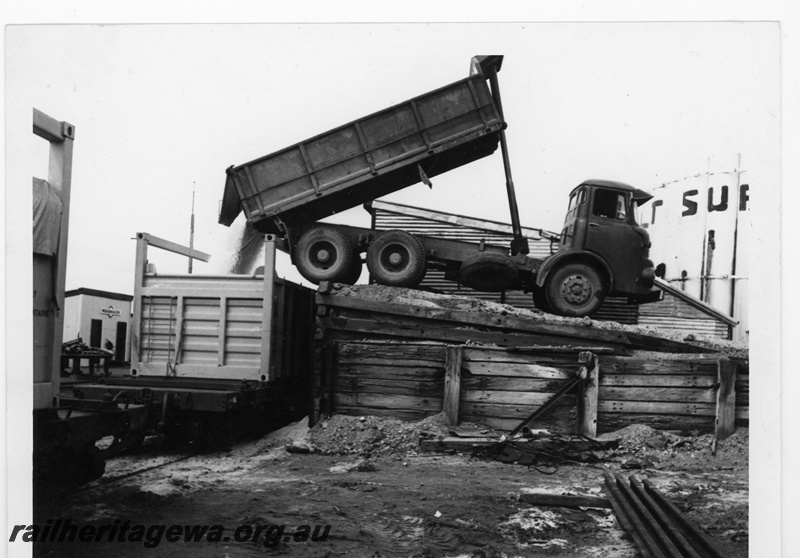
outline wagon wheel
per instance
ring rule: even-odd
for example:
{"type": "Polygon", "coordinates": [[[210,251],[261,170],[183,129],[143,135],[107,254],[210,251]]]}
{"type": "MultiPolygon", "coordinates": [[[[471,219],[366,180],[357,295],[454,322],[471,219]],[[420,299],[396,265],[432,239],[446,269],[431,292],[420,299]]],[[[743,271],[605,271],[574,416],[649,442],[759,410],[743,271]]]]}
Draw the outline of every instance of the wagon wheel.
{"type": "Polygon", "coordinates": [[[353,277],[355,267],[360,266],[358,255],[351,243],[345,235],[337,229],[325,226],[317,226],[308,230],[301,235],[294,250],[294,264],[303,277],[314,284],[318,284],[322,281],[344,282],[353,277]]]}
{"type": "Polygon", "coordinates": [[[391,286],[404,287],[415,287],[423,280],[426,270],[426,259],[423,247],[419,240],[410,234],[399,230],[392,230],[381,233],[370,245],[367,251],[367,266],[372,276],[378,283],[391,286]]]}

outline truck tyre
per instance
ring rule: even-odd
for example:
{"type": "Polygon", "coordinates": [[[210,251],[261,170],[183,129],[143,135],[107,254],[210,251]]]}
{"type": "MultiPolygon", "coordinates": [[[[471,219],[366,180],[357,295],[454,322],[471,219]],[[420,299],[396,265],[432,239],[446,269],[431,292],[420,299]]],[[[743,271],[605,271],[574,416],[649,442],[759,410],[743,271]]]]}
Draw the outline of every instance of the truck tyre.
{"type": "Polygon", "coordinates": [[[379,234],[372,242],[367,251],[367,266],[373,279],[380,284],[399,287],[414,287],[420,284],[426,272],[426,259],[423,247],[419,240],[410,234],[399,230],[391,230],[379,234]]]}
{"type": "Polygon", "coordinates": [[[318,284],[322,281],[342,282],[353,276],[355,267],[358,263],[358,256],[351,243],[345,235],[335,228],[324,226],[317,226],[308,230],[301,235],[295,247],[294,254],[294,263],[301,275],[313,284],[318,284]]]}
{"type": "Polygon", "coordinates": [[[349,285],[355,285],[358,281],[361,275],[363,267],[360,258],[356,257],[350,269],[347,274],[340,279],[339,282],[349,285]]]}
{"type": "Polygon", "coordinates": [[[606,286],[602,276],[593,266],[578,262],[571,262],[557,268],[548,276],[545,287],[545,297],[547,304],[553,313],[565,316],[581,317],[593,314],[601,306],[606,294],[606,286]]]}
{"type": "Polygon", "coordinates": [[[545,312],[551,313],[553,312],[548,303],[546,297],[545,288],[534,285],[532,294],[532,298],[534,305],[536,308],[545,312]]]}
{"type": "Polygon", "coordinates": [[[462,262],[459,273],[459,279],[461,283],[470,288],[485,292],[498,292],[506,290],[518,282],[518,274],[517,267],[513,260],[504,254],[489,252],[479,252],[468,257],[462,262]]]}

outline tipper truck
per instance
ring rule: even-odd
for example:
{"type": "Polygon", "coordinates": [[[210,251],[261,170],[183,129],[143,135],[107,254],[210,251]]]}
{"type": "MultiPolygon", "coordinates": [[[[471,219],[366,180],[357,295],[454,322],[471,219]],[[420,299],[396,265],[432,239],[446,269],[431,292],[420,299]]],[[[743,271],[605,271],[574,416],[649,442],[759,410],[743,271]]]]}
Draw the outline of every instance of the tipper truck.
{"type": "Polygon", "coordinates": [[[606,296],[625,296],[637,303],[658,300],[661,292],[653,288],[655,274],[653,262],[648,258],[650,243],[647,231],[635,222],[635,208],[653,197],[640,189],[614,181],[586,180],[573,189],[557,252],[545,259],[529,258],[527,240],[523,238],[509,159],[498,78],[503,56],[474,56],[469,77],[349,123],[250,162],[228,168],[219,222],[229,227],[242,210],[254,231],[281,236],[296,268],[311,283],[329,282],[354,283],[362,272],[362,253],[373,281],[390,286],[416,287],[429,269],[443,270],[447,278],[479,291],[523,290],[531,293],[538,308],[565,316],[588,316],[597,310],[606,296]],[[502,153],[513,236],[510,246],[463,242],[394,230],[379,232],[364,228],[324,223],[317,221],[423,181],[430,186],[430,178],[492,154],[499,146],[502,153]]]}

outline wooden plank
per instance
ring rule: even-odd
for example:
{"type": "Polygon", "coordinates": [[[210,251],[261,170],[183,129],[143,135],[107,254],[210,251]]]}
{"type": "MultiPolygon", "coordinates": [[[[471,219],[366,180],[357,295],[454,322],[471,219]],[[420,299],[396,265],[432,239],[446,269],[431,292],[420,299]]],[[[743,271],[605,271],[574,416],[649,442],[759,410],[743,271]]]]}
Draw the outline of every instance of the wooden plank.
{"type": "MultiPolygon", "coordinates": [[[[574,361],[577,354],[584,351],[597,352],[597,354],[612,354],[612,350],[598,346],[575,344],[558,346],[533,344],[526,346],[512,347],[486,346],[468,346],[464,347],[480,355],[475,360],[493,360],[491,355],[499,355],[494,360],[511,361],[516,357],[527,359],[533,358],[540,359],[556,359],[574,361]]],[[[627,357],[634,353],[626,352],[627,357]]]]}
{"type": "Polygon", "coordinates": [[[591,438],[595,438],[597,429],[598,391],[599,367],[597,357],[589,353],[580,355],[582,359],[589,360],[585,364],[585,368],[580,372],[579,393],[577,400],[577,434],[591,438]]]}
{"type": "Polygon", "coordinates": [[[513,377],[544,379],[555,379],[566,380],[573,377],[578,368],[577,364],[558,366],[544,366],[537,364],[497,363],[498,362],[464,362],[462,366],[465,370],[474,375],[513,377]]]}
{"type": "Polygon", "coordinates": [[[599,391],[599,396],[601,400],[653,402],[703,403],[716,403],[716,390],[708,388],[656,387],[612,387],[600,386],[599,391]]]}
{"type": "Polygon", "coordinates": [[[631,358],[614,356],[610,356],[603,359],[603,375],[610,373],[625,374],[696,375],[703,375],[708,374],[716,377],[716,371],[718,356],[705,358],[677,359],[661,359],[657,360],[651,359],[631,358]]]}
{"type": "Polygon", "coordinates": [[[371,357],[367,353],[359,356],[340,357],[339,361],[342,365],[353,366],[371,365],[381,367],[394,367],[403,368],[418,367],[422,368],[427,367],[431,368],[436,367],[442,368],[444,360],[444,352],[442,352],[442,358],[434,360],[410,359],[403,358],[401,351],[396,356],[391,359],[371,357]]]}
{"type": "Polygon", "coordinates": [[[682,342],[657,337],[649,335],[630,332],[626,333],[631,345],[641,349],[661,352],[684,353],[717,353],[714,349],[697,346],[682,342]]]}
{"type": "Polygon", "coordinates": [[[448,347],[446,350],[444,392],[443,411],[446,425],[453,426],[458,426],[459,417],[459,407],[461,391],[461,377],[462,347],[448,347]]]}
{"type": "Polygon", "coordinates": [[[688,388],[692,387],[699,388],[710,388],[716,385],[717,381],[715,376],[707,375],[676,375],[654,374],[607,374],[604,372],[600,379],[600,386],[605,387],[639,387],[688,388]]]}
{"type": "Polygon", "coordinates": [[[563,385],[564,379],[544,379],[517,377],[495,376],[477,376],[468,372],[462,373],[461,382],[462,390],[490,390],[517,391],[547,393],[553,393],[563,385]]]}
{"type": "Polygon", "coordinates": [[[402,362],[396,363],[400,365],[392,367],[358,363],[354,364],[344,363],[337,359],[337,374],[343,377],[359,377],[379,379],[420,380],[436,380],[443,381],[444,375],[444,368],[422,367],[415,366],[413,367],[402,366],[402,362]]]}
{"type": "Polygon", "coordinates": [[[712,417],[716,415],[716,405],[707,403],[683,403],[661,402],[627,401],[618,401],[600,400],[598,412],[617,413],[654,414],[677,415],[708,416],[712,417]]]}
{"type": "Polygon", "coordinates": [[[737,364],[727,359],[720,359],[718,365],[718,376],[719,386],[716,399],[716,412],[715,435],[718,440],[723,440],[733,434],[735,430],[736,408],[736,395],[735,388],[737,364]]]}
{"type": "Polygon", "coordinates": [[[710,433],[714,431],[714,417],[696,416],[637,414],[627,414],[598,412],[598,434],[604,434],[616,431],[634,424],[642,424],[660,430],[687,432],[698,431],[702,433],[710,433]]]}
{"type": "Polygon", "coordinates": [[[340,362],[348,362],[352,359],[360,362],[380,364],[396,364],[401,363],[408,366],[427,366],[431,362],[435,362],[437,366],[441,366],[444,361],[444,351],[446,344],[384,343],[373,343],[339,342],[339,352],[340,362]]]}
{"type": "MultiPolygon", "coordinates": [[[[318,327],[328,330],[335,330],[374,335],[381,337],[434,340],[461,343],[474,342],[504,346],[528,346],[535,342],[541,344],[550,343],[554,346],[563,346],[563,340],[555,337],[539,336],[512,333],[488,332],[458,328],[441,328],[429,327],[424,324],[417,326],[399,326],[389,321],[381,320],[371,321],[340,318],[323,317],[317,319],[318,327]]],[[[619,353],[625,353],[624,347],[617,345],[608,345],[607,348],[615,349],[619,353]]]]}
{"type": "Polygon", "coordinates": [[[556,494],[537,492],[532,493],[520,493],[519,500],[524,503],[539,506],[547,506],[576,508],[581,507],[604,508],[612,508],[608,499],[601,497],[576,495],[556,494]]]}
{"type": "Polygon", "coordinates": [[[361,393],[411,395],[430,397],[440,397],[443,390],[443,381],[406,381],[391,379],[378,379],[354,377],[344,378],[337,374],[334,380],[333,389],[337,393],[361,393]]]}
{"type": "Polygon", "coordinates": [[[571,347],[579,346],[584,347],[588,345],[595,346],[599,348],[616,347],[618,353],[622,353],[622,348],[627,345],[611,341],[584,339],[578,336],[566,336],[557,334],[553,332],[528,331],[499,327],[493,327],[476,324],[435,319],[398,316],[388,314],[362,311],[335,309],[328,313],[327,317],[354,320],[361,320],[399,327],[412,328],[430,328],[447,330],[456,327],[460,329],[490,333],[503,333],[524,336],[528,339],[527,345],[534,345],[538,343],[547,344],[554,347],[562,347],[564,351],[569,351],[571,347]]]}
{"type": "MultiPolygon", "coordinates": [[[[443,341],[461,343],[474,342],[504,346],[527,346],[533,344],[547,344],[560,347],[565,345],[565,338],[535,334],[507,333],[496,331],[480,331],[471,329],[454,327],[434,327],[423,321],[416,323],[401,324],[383,317],[372,320],[368,320],[333,317],[317,317],[317,326],[330,330],[344,330],[350,332],[366,333],[380,336],[422,340],[443,341]]],[[[602,344],[601,346],[613,349],[619,354],[624,354],[625,350],[622,345],[614,344],[602,344]]]]}
{"type": "Polygon", "coordinates": [[[361,393],[357,394],[334,393],[334,403],[337,409],[341,405],[352,407],[364,407],[384,409],[410,410],[440,412],[442,408],[443,397],[428,397],[388,394],[390,395],[361,393]]]}
{"type": "MultiPolygon", "coordinates": [[[[574,430],[573,424],[574,418],[570,416],[570,409],[566,408],[556,408],[536,420],[534,429],[544,429],[552,433],[572,434],[574,430]]],[[[465,413],[462,404],[462,412],[460,418],[462,424],[467,423],[472,423],[508,433],[518,426],[525,417],[507,418],[509,417],[490,416],[479,414],[471,414],[465,413]]]]}
{"type": "Polygon", "coordinates": [[[463,390],[461,394],[461,401],[466,402],[497,403],[498,404],[531,406],[531,410],[537,406],[541,405],[548,401],[554,394],[553,392],[547,393],[522,392],[518,391],[498,391],[476,390],[463,390]]]}
{"type": "MultiPolygon", "coordinates": [[[[462,400],[461,406],[462,412],[462,420],[465,415],[471,415],[485,417],[510,418],[515,418],[519,421],[528,417],[535,408],[527,405],[478,402],[466,401],[462,400]]],[[[560,408],[571,409],[575,407],[575,396],[566,394],[550,412],[555,414],[560,408]]],[[[568,428],[571,427],[572,422],[570,422],[568,428]]]]}
{"type": "Polygon", "coordinates": [[[484,362],[512,364],[538,364],[544,366],[576,365],[576,358],[577,352],[572,350],[563,354],[543,354],[536,352],[523,352],[499,347],[495,349],[489,348],[477,348],[468,346],[464,348],[463,357],[463,362],[484,362]]]}
{"type": "Polygon", "coordinates": [[[523,318],[486,313],[480,313],[447,309],[405,305],[366,300],[355,297],[345,297],[333,295],[323,295],[317,294],[317,304],[349,309],[366,311],[392,315],[446,321],[461,324],[466,324],[521,331],[549,336],[557,335],[564,337],[581,339],[584,343],[588,340],[595,340],[615,344],[628,344],[626,333],[616,330],[605,330],[597,328],[588,328],[579,320],[577,324],[537,323],[535,316],[523,318]]]}

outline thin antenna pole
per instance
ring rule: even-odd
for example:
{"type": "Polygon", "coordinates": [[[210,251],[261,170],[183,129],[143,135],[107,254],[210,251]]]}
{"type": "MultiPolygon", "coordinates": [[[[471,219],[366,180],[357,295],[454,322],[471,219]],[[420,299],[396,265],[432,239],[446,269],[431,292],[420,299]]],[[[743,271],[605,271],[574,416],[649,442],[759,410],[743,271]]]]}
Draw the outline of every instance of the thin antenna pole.
{"type": "MultiPolygon", "coordinates": [[[[190,249],[193,249],[194,234],[195,214],[194,210],[195,208],[195,185],[193,181],[192,204],[190,226],[190,236],[189,245],[190,249]]],[[[193,258],[189,257],[188,268],[188,273],[192,275],[193,265],[193,258]]]]}

